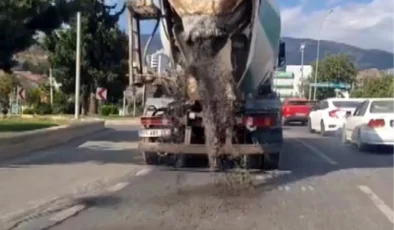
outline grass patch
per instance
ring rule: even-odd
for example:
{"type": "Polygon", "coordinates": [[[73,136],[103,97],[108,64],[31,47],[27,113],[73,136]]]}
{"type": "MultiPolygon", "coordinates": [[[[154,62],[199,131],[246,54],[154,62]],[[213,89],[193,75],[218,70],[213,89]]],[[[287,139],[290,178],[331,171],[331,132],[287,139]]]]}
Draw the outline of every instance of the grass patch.
{"type": "Polygon", "coordinates": [[[63,121],[55,121],[47,119],[33,119],[11,118],[6,118],[4,119],[0,119],[0,132],[19,132],[28,131],[46,128],[57,126],[62,124],[67,122],[63,121]]]}

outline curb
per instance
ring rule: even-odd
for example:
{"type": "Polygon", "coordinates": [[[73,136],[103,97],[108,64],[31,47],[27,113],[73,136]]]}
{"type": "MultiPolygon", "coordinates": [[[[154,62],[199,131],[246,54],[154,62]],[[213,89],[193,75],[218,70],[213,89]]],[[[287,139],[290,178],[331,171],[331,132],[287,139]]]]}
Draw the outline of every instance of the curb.
{"type": "Polygon", "coordinates": [[[117,125],[126,125],[139,126],[140,124],[140,118],[138,117],[136,118],[125,119],[111,120],[105,120],[105,124],[106,126],[117,125]]]}
{"type": "Polygon", "coordinates": [[[13,134],[6,136],[0,137],[0,160],[2,160],[30,153],[34,151],[51,147],[66,143],[74,139],[94,133],[105,129],[105,121],[83,121],[85,122],[76,123],[68,125],[53,127],[37,130],[29,131],[21,133],[13,134]]]}

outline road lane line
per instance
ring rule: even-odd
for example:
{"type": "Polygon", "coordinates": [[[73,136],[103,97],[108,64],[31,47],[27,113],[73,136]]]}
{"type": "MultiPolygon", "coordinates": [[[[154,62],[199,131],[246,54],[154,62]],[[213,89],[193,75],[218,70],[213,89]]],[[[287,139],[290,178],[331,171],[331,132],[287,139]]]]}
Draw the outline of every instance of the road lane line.
{"type": "Polygon", "coordinates": [[[136,176],[143,176],[148,174],[152,171],[154,170],[151,168],[145,168],[143,169],[142,169],[136,173],[136,176]]]}
{"type": "Polygon", "coordinates": [[[64,220],[68,218],[77,214],[84,209],[85,209],[86,206],[84,205],[75,205],[58,213],[49,219],[52,221],[59,222],[64,220]]]}
{"type": "Polygon", "coordinates": [[[339,163],[329,157],[324,153],[318,149],[311,145],[301,140],[297,139],[294,139],[312,151],[315,155],[319,156],[327,162],[332,165],[336,165],[339,163]]]}
{"type": "Polygon", "coordinates": [[[126,182],[121,182],[119,183],[118,183],[115,185],[107,189],[109,192],[115,192],[120,190],[124,188],[130,184],[126,182]]]}
{"type": "Polygon", "coordinates": [[[387,205],[385,204],[383,200],[382,200],[367,186],[363,185],[359,185],[358,188],[363,192],[369,196],[375,206],[387,217],[390,222],[394,224],[394,213],[392,209],[387,205]]]}

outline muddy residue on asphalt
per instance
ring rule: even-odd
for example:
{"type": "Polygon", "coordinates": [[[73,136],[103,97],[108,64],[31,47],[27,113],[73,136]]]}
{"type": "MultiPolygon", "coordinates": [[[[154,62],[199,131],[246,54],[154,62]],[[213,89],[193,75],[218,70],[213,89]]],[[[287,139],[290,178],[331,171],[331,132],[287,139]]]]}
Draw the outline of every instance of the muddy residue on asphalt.
{"type": "MultiPolygon", "coordinates": [[[[185,71],[185,76],[194,76],[197,83],[198,92],[201,98],[202,112],[205,131],[206,149],[214,181],[213,183],[203,186],[195,187],[188,187],[184,190],[183,173],[179,174],[176,182],[177,192],[170,197],[162,198],[156,202],[162,206],[169,206],[176,205],[181,201],[192,202],[193,197],[207,197],[207,201],[211,199],[220,200],[219,207],[211,207],[219,204],[215,202],[211,203],[198,204],[199,209],[210,209],[214,208],[227,209],[237,208],[234,206],[244,207],[244,197],[252,198],[261,195],[262,189],[252,183],[252,177],[249,172],[235,173],[214,173],[218,167],[217,156],[222,154],[222,147],[225,143],[226,133],[226,129],[234,126],[236,109],[235,102],[238,94],[234,83],[229,49],[227,39],[223,39],[201,40],[189,45],[191,59],[185,71]]],[[[186,93],[186,77],[177,80],[179,85],[173,93],[177,101],[176,103],[182,104],[187,98],[186,93]]]]}
{"type": "Polygon", "coordinates": [[[249,215],[252,210],[262,210],[262,201],[264,196],[275,187],[273,183],[268,182],[260,183],[251,180],[252,175],[248,175],[242,172],[229,172],[227,173],[216,173],[214,178],[211,182],[198,185],[193,185],[184,183],[176,189],[169,192],[158,196],[150,197],[143,201],[145,206],[148,203],[162,212],[172,216],[176,216],[185,221],[195,222],[197,220],[204,220],[206,221],[214,219],[218,214],[249,215]]]}

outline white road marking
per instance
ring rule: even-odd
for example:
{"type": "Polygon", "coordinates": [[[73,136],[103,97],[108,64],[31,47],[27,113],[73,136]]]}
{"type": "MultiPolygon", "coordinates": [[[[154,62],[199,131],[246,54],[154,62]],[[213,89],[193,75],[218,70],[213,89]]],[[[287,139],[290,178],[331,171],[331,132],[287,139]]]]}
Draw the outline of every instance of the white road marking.
{"type": "Polygon", "coordinates": [[[143,176],[148,174],[152,171],[154,170],[151,168],[145,168],[143,169],[142,169],[136,173],[136,176],[143,176]]]}
{"type": "Polygon", "coordinates": [[[387,205],[384,202],[384,201],[379,198],[369,187],[364,185],[362,185],[358,186],[359,189],[366,194],[367,194],[372,201],[375,206],[383,213],[383,215],[387,217],[390,222],[394,224],[394,213],[392,209],[387,205]]]}
{"type": "Polygon", "coordinates": [[[288,191],[290,190],[290,187],[289,186],[285,186],[285,190],[288,191]]]}
{"type": "Polygon", "coordinates": [[[126,182],[121,182],[119,183],[118,183],[115,185],[107,189],[109,192],[115,192],[120,190],[124,188],[128,185],[130,184],[126,182]]]}
{"type": "Polygon", "coordinates": [[[263,175],[257,175],[256,178],[256,180],[264,180],[265,178],[265,176],[263,175]]]}
{"type": "Polygon", "coordinates": [[[315,155],[319,156],[330,164],[333,165],[337,165],[338,163],[334,160],[329,157],[321,151],[313,146],[301,140],[297,139],[294,139],[312,151],[315,155]]]}
{"type": "Polygon", "coordinates": [[[308,188],[312,191],[315,189],[311,186],[308,186],[308,188]]]}
{"type": "Polygon", "coordinates": [[[74,215],[83,210],[86,206],[84,205],[75,205],[56,214],[52,217],[49,219],[52,221],[59,222],[64,220],[74,215]]]}
{"type": "Polygon", "coordinates": [[[301,188],[303,192],[307,190],[306,189],[303,185],[301,188]]]}

